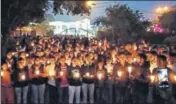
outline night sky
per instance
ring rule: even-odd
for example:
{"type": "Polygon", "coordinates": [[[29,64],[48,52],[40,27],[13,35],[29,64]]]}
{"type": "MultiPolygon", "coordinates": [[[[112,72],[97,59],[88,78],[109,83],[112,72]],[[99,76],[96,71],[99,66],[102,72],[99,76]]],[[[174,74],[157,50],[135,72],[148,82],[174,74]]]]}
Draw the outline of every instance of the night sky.
{"type": "Polygon", "coordinates": [[[93,19],[97,17],[105,14],[105,8],[106,8],[117,3],[123,4],[127,4],[130,7],[135,10],[140,10],[144,15],[147,19],[152,20],[154,19],[156,15],[155,13],[155,9],[159,6],[172,6],[176,5],[176,1],[98,1],[97,0],[96,5],[92,11],[91,18],[93,19]]]}

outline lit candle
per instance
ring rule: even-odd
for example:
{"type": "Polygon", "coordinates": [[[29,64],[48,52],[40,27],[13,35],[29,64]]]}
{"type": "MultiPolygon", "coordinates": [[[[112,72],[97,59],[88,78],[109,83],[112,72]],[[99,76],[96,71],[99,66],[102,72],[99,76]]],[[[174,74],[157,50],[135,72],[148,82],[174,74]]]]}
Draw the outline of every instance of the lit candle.
{"type": "Polygon", "coordinates": [[[50,61],[47,61],[47,64],[50,64],[50,61]]]}
{"type": "Polygon", "coordinates": [[[155,76],[153,75],[150,76],[151,83],[153,83],[155,78],[155,76]]]}
{"type": "Polygon", "coordinates": [[[1,77],[3,77],[4,76],[4,72],[2,70],[1,72],[1,77]]]}
{"type": "Polygon", "coordinates": [[[63,76],[64,72],[62,71],[60,71],[60,76],[63,76]]]}
{"type": "Polygon", "coordinates": [[[138,60],[135,58],[134,57],[133,62],[136,62],[138,60]]]}
{"type": "Polygon", "coordinates": [[[54,70],[50,70],[49,72],[49,76],[54,76],[55,75],[55,71],[54,70]]]}
{"type": "Polygon", "coordinates": [[[132,67],[130,65],[128,68],[129,75],[131,75],[132,69],[132,67]]]}
{"type": "Polygon", "coordinates": [[[26,54],[26,57],[30,56],[28,55],[30,54],[26,54]]]}
{"type": "Polygon", "coordinates": [[[103,45],[101,44],[103,43],[99,42],[99,46],[103,45]]]}
{"type": "Polygon", "coordinates": [[[88,73],[87,71],[86,76],[89,77],[90,75],[89,71],[88,73]]]}
{"type": "Polygon", "coordinates": [[[175,74],[174,79],[176,82],[176,76],[175,74]]]}
{"type": "Polygon", "coordinates": [[[25,80],[26,78],[25,74],[22,74],[21,76],[21,80],[25,80]]]}
{"type": "Polygon", "coordinates": [[[120,72],[119,70],[118,73],[117,73],[120,78],[121,78],[122,74],[121,70],[120,72]]]}
{"type": "Polygon", "coordinates": [[[38,71],[37,69],[35,72],[36,75],[39,75],[40,73],[39,69],[38,71]]]}
{"type": "Polygon", "coordinates": [[[75,72],[74,74],[74,78],[79,78],[80,77],[80,73],[79,72],[75,72]]]}
{"type": "Polygon", "coordinates": [[[102,78],[102,73],[99,73],[98,75],[98,79],[101,80],[102,78]]]}

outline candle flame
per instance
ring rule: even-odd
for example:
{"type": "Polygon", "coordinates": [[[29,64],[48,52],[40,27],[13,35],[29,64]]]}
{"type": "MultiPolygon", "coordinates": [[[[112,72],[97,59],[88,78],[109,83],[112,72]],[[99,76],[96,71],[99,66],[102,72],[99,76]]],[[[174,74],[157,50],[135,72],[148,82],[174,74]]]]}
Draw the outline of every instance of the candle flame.
{"type": "Polygon", "coordinates": [[[25,80],[26,77],[24,76],[26,75],[22,75],[21,78],[23,80],[25,80]]]}
{"type": "Polygon", "coordinates": [[[36,74],[39,75],[40,73],[40,71],[38,70],[36,70],[36,74]]]}
{"type": "Polygon", "coordinates": [[[4,74],[1,70],[1,76],[5,75],[4,74]]]}
{"type": "Polygon", "coordinates": [[[63,71],[60,71],[60,76],[63,76],[64,72],[63,74],[63,71]]]}
{"type": "Polygon", "coordinates": [[[131,73],[132,71],[132,67],[130,65],[128,68],[128,72],[131,73]]]}
{"type": "Polygon", "coordinates": [[[88,71],[86,74],[87,77],[91,75],[90,74],[88,71]]]}
{"type": "Polygon", "coordinates": [[[152,75],[150,77],[152,84],[154,81],[155,77],[156,76],[152,75]]]}
{"type": "Polygon", "coordinates": [[[121,77],[122,76],[122,72],[120,71],[118,71],[118,76],[121,77]]]}

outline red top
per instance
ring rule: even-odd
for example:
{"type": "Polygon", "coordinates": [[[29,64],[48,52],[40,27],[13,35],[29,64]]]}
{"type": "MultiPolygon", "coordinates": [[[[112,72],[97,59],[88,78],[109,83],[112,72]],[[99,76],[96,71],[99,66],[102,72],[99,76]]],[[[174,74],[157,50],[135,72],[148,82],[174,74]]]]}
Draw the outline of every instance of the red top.
{"type": "Polygon", "coordinates": [[[0,70],[2,71],[0,72],[4,74],[1,76],[1,85],[6,86],[10,86],[11,84],[11,76],[9,71],[4,71],[0,70]]]}
{"type": "Polygon", "coordinates": [[[61,71],[63,71],[63,76],[61,78],[60,87],[67,87],[68,86],[67,73],[67,67],[65,66],[66,67],[61,67],[61,71]]]}

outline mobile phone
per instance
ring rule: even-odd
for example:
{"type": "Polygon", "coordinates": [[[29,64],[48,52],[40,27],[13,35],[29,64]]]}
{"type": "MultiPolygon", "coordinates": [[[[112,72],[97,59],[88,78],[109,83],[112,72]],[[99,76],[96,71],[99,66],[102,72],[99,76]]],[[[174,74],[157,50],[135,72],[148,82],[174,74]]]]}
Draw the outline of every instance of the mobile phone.
{"type": "Polygon", "coordinates": [[[168,80],[169,82],[168,75],[168,69],[166,68],[164,68],[157,71],[157,73],[159,86],[161,88],[168,88],[169,86],[168,80]]]}

